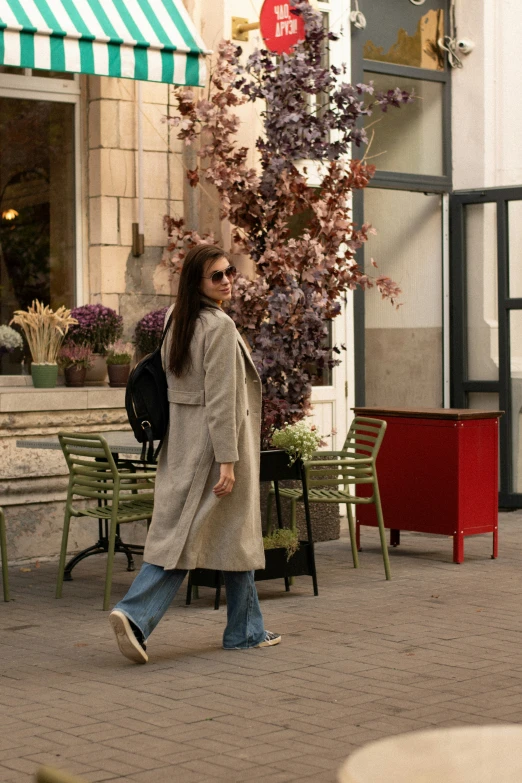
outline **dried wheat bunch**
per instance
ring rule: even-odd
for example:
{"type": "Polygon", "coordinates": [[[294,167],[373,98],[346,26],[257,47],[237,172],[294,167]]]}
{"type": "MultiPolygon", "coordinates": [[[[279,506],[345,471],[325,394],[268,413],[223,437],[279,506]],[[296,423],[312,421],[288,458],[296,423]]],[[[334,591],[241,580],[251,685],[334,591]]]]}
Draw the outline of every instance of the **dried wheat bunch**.
{"type": "Polygon", "coordinates": [[[41,302],[35,299],[27,310],[16,310],[10,323],[19,325],[24,331],[31,354],[33,362],[37,364],[57,364],[57,355],[70,326],[77,323],[77,320],[71,317],[71,310],[62,305],[54,312],[48,305],[44,306],[41,302]]]}

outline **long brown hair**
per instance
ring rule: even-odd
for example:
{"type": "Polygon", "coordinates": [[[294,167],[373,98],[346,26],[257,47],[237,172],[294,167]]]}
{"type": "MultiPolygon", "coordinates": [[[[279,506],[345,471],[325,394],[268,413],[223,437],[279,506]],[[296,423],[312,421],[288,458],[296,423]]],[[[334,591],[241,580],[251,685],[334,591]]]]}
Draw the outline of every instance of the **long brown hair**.
{"type": "Polygon", "coordinates": [[[189,250],[186,256],[180,274],[178,292],[173,314],[173,332],[170,346],[168,368],[178,378],[190,365],[190,345],[201,309],[205,307],[200,290],[201,280],[204,274],[207,263],[223,258],[228,258],[227,253],[219,247],[210,245],[199,245],[189,250]]]}

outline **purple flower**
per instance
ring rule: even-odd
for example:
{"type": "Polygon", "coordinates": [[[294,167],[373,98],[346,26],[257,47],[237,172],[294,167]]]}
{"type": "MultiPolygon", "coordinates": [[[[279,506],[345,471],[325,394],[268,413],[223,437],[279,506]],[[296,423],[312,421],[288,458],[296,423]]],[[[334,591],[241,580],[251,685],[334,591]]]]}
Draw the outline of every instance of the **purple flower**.
{"type": "Polygon", "coordinates": [[[168,307],[165,307],[158,310],[152,311],[144,316],[136,325],[134,343],[141,354],[145,355],[150,353],[157,348],[160,342],[164,326],[165,317],[168,307]]]}
{"type": "Polygon", "coordinates": [[[90,345],[94,353],[105,354],[108,346],[120,338],[123,332],[123,318],[112,309],[101,304],[90,304],[75,308],[70,313],[79,323],[71,327],[69,332],[68,339],[77,344],[85,344],[90,345]]]}

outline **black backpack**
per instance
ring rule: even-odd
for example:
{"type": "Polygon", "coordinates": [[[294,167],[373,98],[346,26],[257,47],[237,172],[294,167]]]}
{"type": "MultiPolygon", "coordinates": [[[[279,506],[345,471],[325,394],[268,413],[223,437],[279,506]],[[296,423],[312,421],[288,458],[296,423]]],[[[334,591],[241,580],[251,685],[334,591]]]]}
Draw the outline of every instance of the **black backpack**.
{"type": "Polygon", "coordinates": [[[126,385],[125,405],[130,425],[138,442],[143,444],[140,457],[142,461],[155,462],[160,450],[168,428],[169,416],[168,388],[166,375],[162,364],[161,349],[172,320],[171,314],[162,335],[160,345],[137,364],[132,371],[126,385]],[[154,441],[159,441],[159,445],[154,451],[154,441]]]}

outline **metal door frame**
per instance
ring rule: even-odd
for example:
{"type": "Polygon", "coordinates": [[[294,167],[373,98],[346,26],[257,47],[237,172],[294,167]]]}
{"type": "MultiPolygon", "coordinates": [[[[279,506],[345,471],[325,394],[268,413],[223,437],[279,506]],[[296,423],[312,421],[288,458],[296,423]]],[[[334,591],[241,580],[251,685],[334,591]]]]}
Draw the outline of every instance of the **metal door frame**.
{"type": "Polygon", "coordinates": [[[451,407],[468,408],[468,393],[473,392],[491,392],[499,394],[499,409],[504,412],[499,425],[500,442],[499,446],[500,468],[499,506],[506,508],[522,508],[522,493],[513,492],[512,415],[510,329],[510,310],[522,310],[522,298],[509,297],[509,233],[508,202],[513,201],[522,201],[522,186],[516,187],[502,187],[455,192],[450,197],[450,227],[451,261],[450,270],[451,292],[450,312],[451,320],[451,407]],[[467,370],[468,345],[467,336],[467,263],[465,221],[465,208],[470,204],[496,203],[497,253],[499,369],[498,381],[469,380],[467,370]]]}

